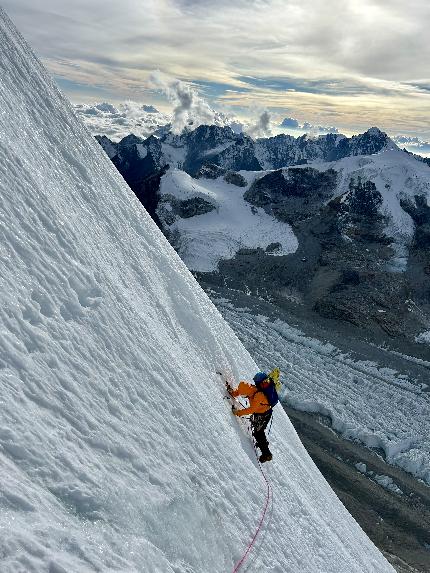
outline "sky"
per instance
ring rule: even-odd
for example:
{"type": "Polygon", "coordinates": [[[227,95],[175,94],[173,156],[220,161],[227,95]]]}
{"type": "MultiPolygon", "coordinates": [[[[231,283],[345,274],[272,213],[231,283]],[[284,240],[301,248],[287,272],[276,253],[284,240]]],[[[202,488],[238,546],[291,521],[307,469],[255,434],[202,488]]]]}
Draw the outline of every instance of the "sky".
{"type": "MultiPolygon", "coordinates": [[[[171,106],[166,89],[153,81],[154,73],[189,84],[210,107],[246,119],[268,110],[273,124],[278,126],[287,117],[299,126],[308,125],[334,129],[346,134],[361,132],[372,126],[378,126],[393,136],[398,135],[424,143],[430,141],[430,39],[428,24],[430,20],[430,2],[425,0],[261,0],[72,0],[65,2],[53,0],[3,0],[3,6],[54,76],[61,88],[74,103],[109,101],[115,103],[131,100],[154,105],[166,113],[171,106]]],[[[287,121],[285,131],[299,129],[287,121]]]]}

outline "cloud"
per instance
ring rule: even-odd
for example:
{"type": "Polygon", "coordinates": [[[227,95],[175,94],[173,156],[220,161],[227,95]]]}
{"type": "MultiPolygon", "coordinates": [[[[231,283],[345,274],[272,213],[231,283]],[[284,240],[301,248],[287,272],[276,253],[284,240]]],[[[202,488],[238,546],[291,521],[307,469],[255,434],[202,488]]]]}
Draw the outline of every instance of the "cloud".
{"type": "Polygon", "coordinates": [[[172,112],[168,113],[161,112],[154,106],[135,102],[130,100],[115,104],[106,101],[92,104],[82,103],[74,105],[75,113],[82,118],[91,133],[96,134],[106,135],[114,141],[119,140],[131,133],[141,137],[146,138],[153,134],[159,134],[169,129],[178,134],[186,126],[190,129],[194,129],[202,124],[214,124],[220,126],[229,126],[236,133],[242,133],[245,124],[232,114],[212,110],[206,102],[193,87],[173,78],[166,77],[158,72],[153,74],[153,80],[165,93],[174,106],[172,112]]]}
{"type": "Polygon", "coordinates": [[[259,116],[256,122],[246,129],[248,135],[254,138],[265,137],[270,137],[272,132],[271,127],[271,116],[268,110],[264,110],[259,116]]]}
{"type": "Polygon", "coordinates": [[[406,148],[407,150],[417,154],[423,155],[427,156],[430,155],[430,142],[422,140],[416,136],[398,135],[392,138],[395,143],[406,148]]]}
{"type": "Polygon", "coordinates": [[[338,128],[333,126],[313,125],[306,121],[301,125],[297,119],[291,117],[287,117],[282,120],[279,126],[281,128],[285,128],[295,130],[300,130],[305,131],[308,133],[316,134],[329,133],[339,133],[338,128]]]}
{"type": "Polygon", "coordinates": [[[3,0],[3,5],[43,57],[79,60],[115,69],[123,76],[123,70],[147,71],[157,67],[175,77],[218,81],[242,75],[258,78],[294,78],[298,81],[316,81],[335,82],[347,78],[375,78],[399,81],[428,80],[427,64],[430,44],[427,28],[430,12],[429,0],[412,0],[408,3],[393,0],[386,2],[375,0],[267,0],[211,2],[207,0],[125,0],[120,3],[109,0],[93,0],[89,3],[82,0],[62,4],[60,12],[57,0],[3,0]]]}
{"type": "MultiPolygon", "coordinates": [[[[376,124],[386,128],[411,131],[428,140],[430,129],[425,126],[428,113],[430,38],[428,31],[430,4],[429,0],[412,0],[408,3],[400,0],[269,0],[246,0],[212,2],[207,0],[124,0],[120,3],[110,0],[77,0],[59,5],[58,0],[3,0],[2,4],[55,76],[92,88],[104,89],[109,100],[122,101],[128,98],[158,104],[148,79],[155,67],[189,85],[205,82],[220,86],[216,94],[210,94],[209,105],[215,108],[220,102],[238,108],[251,107],[289,109],[291,114],[305,114],[314,125],[322,109],[342,116],[342,125],[354,129],[376,124]]],[[[67,90],[76,98],[78,91],[67,90]]]]}
{"type": "Polygon", "coordinates": [[[116,105],[107,102],[103,102],[94,104],[76,104],[74,107],[76,115],[80,116],[92,134],[101,134],[106,135],[114,141],[119,140],[131,133],[144,138],[147,137],[166,125],[171,121],[171,116],[160,112],[153,107],[131,101],[127,101],[116,105]]]}
{"type": "Polygon", "coordinates": [[[280,127],[290,128],[293,129],[297,129],[299,128],[299,124],[298,120],[290,117],[287,117],[283,119],[280,125],[280,127]]]}
{"type": "Polygon", "coordinates": [[[154,71],[149,78],[154,87],[160,89],[174,106],[172,114],[172,131],[179,134],[186,126],[191,125],[196,126],[202,124],[214,124],[215,114],[214,110],[210,108],[209,104],[200,96],[195,88],[188,84],[177,79],[168,76],[158,71],[154,71]]]}
{"type": "Polygon", "coordinates": [[[335,133],[335,134],[339,133],[339,131],[337,127],[331,126],[313,125],[308,122],[304,122],[300,129],[302,129],[311,133],[313,132],[320,133],[335,133]]]}

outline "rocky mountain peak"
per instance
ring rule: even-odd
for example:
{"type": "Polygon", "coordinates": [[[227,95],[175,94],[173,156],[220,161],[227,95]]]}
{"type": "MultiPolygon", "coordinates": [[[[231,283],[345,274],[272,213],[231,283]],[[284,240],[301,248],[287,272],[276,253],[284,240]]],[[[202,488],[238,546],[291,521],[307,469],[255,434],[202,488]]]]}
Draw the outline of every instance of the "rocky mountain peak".
{"type": "Polygon", "coordinates": [[[207,147],[209,145],[215,144],[216,145],[225,141],[233,140],[237,137],[229,126],[222,127],[214,125],[201,125],[192,131],[187,133],[186,137],[187,141],[207,147]]]}
{"type": "Polygon", "coordinates": [[[118,150],[117,149],[118,144],[113,142],[105,135],[96,135],[95,138],[101,146],[110,159],[111,159],[116,155],[118,150]]]}
{"type": "Polygon", "coordinates": [[[387,148],[398,149],[395,143],[389,138],[387,134],[376,127],[373,127],[368,130],[365,133],[353,136],[350,140],[343,140],[343,142],[348,142],[350,151],[349,155],[371,155],[379,152],[387,148]]]}
{"type": "Polygon", "coordinates": [[[119,143],[119,147],[126,147],[138,144],[144,143],[145,140],[131,133],[122,139],[119,143]]]}

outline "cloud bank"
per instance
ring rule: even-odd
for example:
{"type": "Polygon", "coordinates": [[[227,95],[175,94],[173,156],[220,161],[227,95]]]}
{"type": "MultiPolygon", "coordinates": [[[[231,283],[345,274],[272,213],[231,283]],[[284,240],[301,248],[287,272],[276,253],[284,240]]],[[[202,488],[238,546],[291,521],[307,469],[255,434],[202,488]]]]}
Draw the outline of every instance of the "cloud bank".
{"type": "MultiPolygon", "coordinates": [[[[294,116],[305,116],[312,125],[336,125],[343,131],[360,130],[369,125],[380,125],[383,129],[408,133],[429,141],[430,127],[427,120],[430,98],[428,68],[430,45],[428,26],[430,19],[430,2],[423,0],[400,1],[366,0],[246,0],[210,2],[205,0],[124,0],[120,3],[109,0],[76,1],[59,5],[58,0],[3,0],[3,5],[73,101],[86,101],[90,98],[109,101],[142,100],[157,107],[161,101],[158,92],[149,80],[152,70],[156,68],[182,82],[206,89],[210,107],[215,109],[221,104],[240,113],[250,107],[267,109],[273,114],[288,108],[294,116]]],[[[187,93],[183,93],[178,104],[177,125],[186,122],[187,93]]]]}
{"type": "Polygon", "coordinates": [[[430,156],[430,141],[426,141],[422,140],[417,137],[413,137],[405,135],[398,135],[392,138],[395,143],[401,147],[405,147],[407,150],[420,155],[426,156],[430,156]]]}
{"type": "Polygon", "coordinates": [[[325,134],[330,133],[339,134],[339,129],[334,126],[314,125],[306,121],[301,125],[297,119],[290,117],[285,117],[279,125],[279,128],[283,129],[284,128],[289,130],[298,131],[304,131],[307,133],[315,135],[320,134],[325,134]]]}
{"type": "MultiPolygon", "coordinates": [[[[213,110],[205,99],[199,95],[194,87],[173,78],[167,77],[159,72],[154,72],[151,80],[158,89],[162,90],[173,106],[172,112],[162,113],[152,105],[138,103],[131,100],[116,104],[108,102],[102,102],[90,104],[85,103],[74,104],[75,113],[82,118],[92,134],[107,135],[112,141],[117,141],[132,133],[143,138],[148,138],[151,134],[160,135],[168,131],[178,134],[184,129],[193,129],[203,124],[216,125],[224,127],[228,126],[236,133],[240,133],[248,126],[232,114],[228,114],[213,110]]],[[[263,113],[256,124],[252,127],[257,137],[266,135],[270,133],[268,114],[263,113]]]]}
{"type": "Polygon", "coordinates": [[[131,101],[127,101],[116,105],[106,102],[91,104],[77,104],[74,106],[75,112],[84,122],[92,134],[100,134],[107,135],[112,141],[117,141],[132,133],[145,139],[171,121],[171,116],[160,112],[152,106],[141,104],[131,101]]]}
{"type": "Polygon", "coordinates": [[[279,127],[284,128],[295,129],[299,129],[300,127],[298,120],[290,117],[285,117],[287,118],[284,118],[279,126],[279,127]]]}

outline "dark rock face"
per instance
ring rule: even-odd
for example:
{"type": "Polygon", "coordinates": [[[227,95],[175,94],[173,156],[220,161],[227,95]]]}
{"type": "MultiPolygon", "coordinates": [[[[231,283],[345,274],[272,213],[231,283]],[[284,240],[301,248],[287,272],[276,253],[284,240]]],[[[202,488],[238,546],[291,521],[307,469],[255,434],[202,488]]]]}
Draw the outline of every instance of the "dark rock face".
{"type": "Polygon", "coordinates": [[[379,191],[377,191],[376,186],[372,181],[363,181],[359,176],[357,181],[351,179],[349,185],[349,192],[342,205],[344,211],[348,213],[357,220],[362,217],[370,217],[374,218],[378,217],[379,208],[382,203],[382,197],[379,191]]]}
{"type": "Polygon", "coordinates": [[[178,205],[178,213],[181,218],[189,218],[197,215],[201,215],[209,212],[215,209],[214,205],[201,198],[195,197],[180,202],[178,205]]]}
{"type": "Polygon", "coordinates": [[[265,248],[266,253],[275,253],[280,250],[281,250],[282,246],[281,243],[277,242],[273,242],[275,243],[271,243],[265,248]]]}
{"type": "Polygon", "coordinates": [[[232,184],[239,187],[246,187],[247,185],[246,179],[240,174],[232,171],[230,171],[225,174],[224,179],[227,183],[232,184]]]}
{"type": "Polygon", "coordinates": [[[336,186],[337,172],[331,169],[324,172],[319,171],[313,168],[308,167],[304,168],[292,168],[272,172],[256,180],[244,196],[247,201],[258,207],[262,207],[283,222],[294,223],[299,220],[308,218],[312,214],[319,210],[324,200],[331,197],[336,186]]]}
{"type": "Polygon", "coordinates": [[[415,248],[421,249],[430,248],[430,208],[427,204],[425,196],[415,195],[415,203],[410,202],[403,200],[401,203],[402,208],[410,215],[416,224],[415,243],[415,248]]]}
{"type": "Polygon", "coordinates": [[[228,127],[209,126],[203,125],[190,132],[185,132],[176,140],[176,145],[180,145],[187,149],[186,158],[183,167],[185,171],[193,176],[198,172],[203,165],[209,163],[216,164],[223,168],[234,171],[243,170],[261,170],[262,168],[255,155],[255,142],[248,136],[244,134],[236,134],[228,127]]]}
{"type": "Polygon", "coordinates": [[[306,135],[295,138],[289,135],[282,134],[265,139],[260,139],[256,141],[257,155],[265,158],[266,163],[265,168],[272,168],[276,169],[293,165],[301,165],[318,159],[326,161],[334,160],[339,158],[338,148],[339,142],[346,138],[340,135],[330,134],[316,138],[311,138],[306,135]]]}
{"type": "Polygon", "coordinates": [[[426,306],[430,312],[430,208],[424,196],[416,195],[413,202],[404,200],[401,203],[402,208],[411,216],[415,224],[415,232],[408,263],[407,274],[411,286],[410,291],[411,298],[426,306]]]}
{"type": "Polygon", "coordinates": [[[257,151],[256,156],[260,156],[258,149],[262,151],[261,156],[265,158],[268,164],[263,167],[275,169],[292,165],[306,164],[317,159],[325,161],[332,161],[355,155],[369,155],[379,152],[387,146],[392,145],[387,135],[377,128],[372,128],[363,134],[347,138],[343,135],[333,134],[322,135],[317,138],[310,138],[306,135],[296,138],[283,134],[270,138],[257,140],[256,145],[257,151]]]}
{"type": "Polygon", "coordinates": [[[183,168],[188,174],[195,175],[205,163],[210,163],[219,165],[222,167],[227,167],[217,160],[219,154],[219,150],[225,146],[234,144],[237,137],[228,126],[223,128],[213,125],[211,126],[200,126],[193,131],[183,133],[180,137],[180,142],[182,146],[186,147],[187,151],[186,157],[183,168]]]}
{"type": "Polygon", "coordinates": [[[125,137],[119,142],[118,147],[120,149],[122,149],[133,146],[137,144],[143,144],[145,140],[133,134],[129,134],[129,135],[125,137]]]}
{"type": "Polygon", "coordinates": [[[345,138],[340,141],[338,148],[336,159],[350,156],[361,155],[371,155],[380,152],[390,141],[387,134],[375,127],[373,127],[363,134],[352,136],[352,138],[345,138]]]}
{"type": "MultiPolygon", "coordinates": [[[[157,212],[162,229],[167,233],[167,228],[173,224],[177,218],[181,218],[185,219],[204,214],[209,212],[215,209],[215,206],[211,203],[200,197],[195,197],[184,200],[180,200],[169,194],[165,194],[159,199],[157,207],[157,212]]],[[[180,241],[180,237],[175,235],[175,245],[180,241]]],[[[173,236],[170,232],[169,239],[173,236]]]]}
{"type": "Polygon", "coordinates": [[[230,170],[237,171],[243,170],[252,171],[257,171],[262,170],[262,166],[255,154],[255,143],[252,139],[245,135],[241,134],[237,139],[234,144],[219,153],[214,159],[216,162],[230,170]]]}
{"type": "Polygon", "coordinates": [[[392,239],[386,237],[384,231],[384,227],[387,221],[380,213],[380,208],[383,201],[380,193],[373,182],[369,181],[363,181],[360,176],[356,179],[351,179],[349,183],[349,192],[338,201],[337,206],[339,213],[339,227],[344,235],[363,243],[372,243],[386,245],[391,243],[392,239]]]}
{"type": "Polygon", "coordinates": [[[113,143],[106,137],[95,136],[97,140],[109,156],[115,166],[151,216],[159,226],[160,223],[156,214],[156,210],[159,198],[158,193],[161,178],[166,169],[162,156],[162,148],[161,141],[153,136],[145,140],[131,134],[118,143],[113,143]]]}
{"type": "Polygon", "coordinates": [[[226,172],[226,170],[213,163],[204,163],[201,167],[197,173],[195,174],[195,178],[217,179],[218,177],[223,176],[226,172]]]}
{"type": "Polygon", "coordinates": [[[135,194],[147,211],[157,225],[162,229],[162,225],[156,212],[160,198],[159,193],[161,179],[168,168],[164,168],[140,180],[136,180],[129,184],[135,194]]]}

